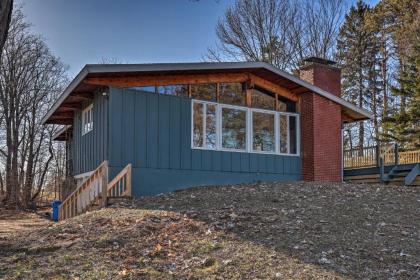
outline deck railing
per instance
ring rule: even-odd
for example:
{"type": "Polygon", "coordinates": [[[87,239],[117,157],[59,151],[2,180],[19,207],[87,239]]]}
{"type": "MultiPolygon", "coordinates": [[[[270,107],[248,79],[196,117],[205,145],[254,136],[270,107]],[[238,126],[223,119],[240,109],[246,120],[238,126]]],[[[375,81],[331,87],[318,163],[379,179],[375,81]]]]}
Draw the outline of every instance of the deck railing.
{"type": "Polygon", "coordinates": [[[75,191],[68,196],[59,207],[59,220],[62,220],[73,217],[86,211],[89,206],[98,201],[102,207],[106,206],[106,196],[107,190],[106,188],[108,180],[108,162],[104,161],[93,173],[78,186],[75,191]]]}
{"type": "Polygon", "coordinates": [[[59,220],[70,218],[88,211],[89,207],[96,203],[101,207],[107,207],[107,197],[112,196],[120,197],[123,196],[131,196],[131,164],[127,165],[112,181],[108,183],[108,162],[104,161],[88,178],[84,180],[80,186],[63,201],[59,208],[59,220]]]}
{"type": "Polygon", "coordinates": [[[399,151],[397,145],[393,144],[385,144],[387,145],[376,146],[372,146],[360,148],[356,148],[348,150],[343,150],[343,163],[344,169],[348,169],[380,166],[382,161],[384,166],[402,164],[420,163],[420,150],[410,151],[399,151]]]}
{"type": "Polygon", "coordinates": [[[107,193],[108,197],[120,197],[131,196],[132,187],[131,184],[131,168],[132,170],[131,164],[129,164],[108,184],[107,193]]]}
{"type": "Polygon", "coordinates": [[[404,164],[416,163],[420,163],[420,150],[417,150],[413,151],[409,151],[401,152],[398,154],[399,158],[399,163],[404,164]]]}

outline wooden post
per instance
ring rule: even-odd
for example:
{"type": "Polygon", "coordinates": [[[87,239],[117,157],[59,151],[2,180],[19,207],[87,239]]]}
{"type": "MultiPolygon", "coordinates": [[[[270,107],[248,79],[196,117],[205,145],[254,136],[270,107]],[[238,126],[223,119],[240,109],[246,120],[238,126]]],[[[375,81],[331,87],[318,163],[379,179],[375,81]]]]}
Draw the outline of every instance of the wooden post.
{"type": "Polygon", "coordinates": [[[385,180],[384,173],[384,163],[382,158],[380,156],[379,161],[380,177],[381,184],[382,182],[383,184],[385,180]]]}
{"type": "Polygon", "coordinates": [[[107,197],[108,179],[108,161],[105,161],[102,172],[102,192],[101,197],[102,195],[101,204],[102,204],[101,207],[106,207],[107,205],[107,197]]]}
{"type": "Polygon", "coordinates": [[[380,165],[380,147],[378,143],[375,148],[376,152],[375,150],[376,154],[376,166],[379,167],[380,165]]]}
{"type": "Polygon", "coordinates": [[[128,168],[126,184],[126,191],[128,196],[131,196],[132,192],[132,167],[130,163],[128,167],[128,168]]]}
{"type": "Polygon", "coordinates": [[[395,165],[398,165],[399,163],[399,156],[398,149],[398,145],[396,142],[394,145],[394,155],[395,165]]]}

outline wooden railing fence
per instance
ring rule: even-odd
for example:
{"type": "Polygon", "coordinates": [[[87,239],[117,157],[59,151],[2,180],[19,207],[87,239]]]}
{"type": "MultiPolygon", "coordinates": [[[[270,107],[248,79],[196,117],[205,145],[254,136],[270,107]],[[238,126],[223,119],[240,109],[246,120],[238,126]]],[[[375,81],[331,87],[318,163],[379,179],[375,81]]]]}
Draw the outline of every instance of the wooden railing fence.
{"type": "Polygon", "coordinates": [[[131,196],[131,168],[132,170],[131,164],[128,164],[108,185],[107,191],[107,195],[110,197],[116,197],[131,196]]]}
{"type": "Polygon", "coordinates": [[[108,162],[104,161],[89,177],[82,182],[80,186],[63,201],[59,208],[59,220],[70,218],[88,211],[89,207],[97,203],[101,207],[107,207],[107,196],[131,196],[131,164],[128,165],[108,184],[108,162]]]}
{"type": "Polygon", "coordinates": [[[369,167],[373,167],[380,166],[381,164],[385,166],[390,165],[420,163],[420,150],[411,151],[407,151],[399,152],[397,144],[387,144],[380,146],[372,146],[360,148],[356,148],[348,150],[343,150],[343,163],[344,169],[360,168],[369,167]]]}

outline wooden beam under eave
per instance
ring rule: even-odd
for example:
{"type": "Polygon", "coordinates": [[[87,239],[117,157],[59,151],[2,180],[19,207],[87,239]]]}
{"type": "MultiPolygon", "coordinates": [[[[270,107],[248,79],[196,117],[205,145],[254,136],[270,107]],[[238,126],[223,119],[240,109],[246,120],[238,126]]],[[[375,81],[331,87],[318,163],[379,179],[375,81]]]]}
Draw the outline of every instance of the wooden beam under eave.
{"type": "Polygon", "coordinates": [[[277,94],[278,95],[286,98],[295,102],[299,101],[297,95],[293,93],[289,90],[277,84],[273,83],[258,76],[254,75],[251,74],[250,77],[252,81],[252,83],[256,84],[258,86],[277,94]]]}
{"type": "Polygon", "coordinates": [[[50,119],[52,118],[48,119],[45,123],[46,124],[55,124],[68,125],[72,125],[73,123],[73,119],[68,118],[62,119],[50,119]]]}
{"type": "Polygon", "coordinates": [[[63,109],[76,110],[83,108],[82,107],[81,103],[77,102],[74,102],[70,103],[64,103],[60,105],[59,109],[63,109]]]}
{"type": "Polygon", "coordinates": [[[68,111],[64,112],[57,112],[53,114],[50,118],[51,119],[69,118],[73,118],[74,116],[74,115],[73,111],[68,111]]]}
{"type": "Polygon", "coordinates": [[[295,94],[296,94],[296,95],[305,93],[310,92],[310,90],[304,87],[299,87],[299,88],[291,90],[290,91],[295,94]]]}
{"type": "Polygon", "coordinates": [[[87,92],[74,92],[73,91],[72,96],[81,100],[92,100],[94,97],[93,93],[87,92]]]}
{"type": "Polygon", "coordinates": [[[350,116],[349,115],[342,111],[341,114],[341,119],[343,123],[350,123],[355,122],[355,119],[350,116]]]}
{"type": "Polygon", "coordinates": [[[218,74],[194,74],[172,75],[141,75],[121,77],[96,77],[86,78],[83,82],[90,85],[101,86],[130,87],[133,86],[154,86],[176,84],[188,84],[211,83],[236,82],[246,82],[248,75],[245,73],[222,73],[218,74]]]}

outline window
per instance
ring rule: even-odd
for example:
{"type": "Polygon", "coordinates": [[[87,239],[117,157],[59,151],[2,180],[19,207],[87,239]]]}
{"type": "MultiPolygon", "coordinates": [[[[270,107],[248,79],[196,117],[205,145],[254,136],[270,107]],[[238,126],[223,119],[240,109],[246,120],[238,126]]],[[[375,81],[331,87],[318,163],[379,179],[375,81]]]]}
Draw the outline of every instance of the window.
{"type": "Polygon", "coordinates": [[[222,103],[236,105],[241,106],[245,106],[246,104],[246,92],[242,83],[221,83],[220,86],[220,102],[222,103]]]}
{"type": "Polygon", "coordinates": [[[286,112],[292,112],[292,113],[296,112],[296,103],[286,98],[279,96],[277,96],[278,100],[277,105],[277,111],[286,112]]]}
{"type": "Polygon", "coordinates": [[[251,99],[251,104],[253,108],[256,108],[270,110],[276,110],[276,102],[275,95],[272,93],[263,89],[257,87],[252,90],[251,99]]]}
{"type": "Polygon", "coordinates": [[[191,85],[191,97],[195,99],[199,99],[209,101],[216,101],[216,91],[217,85],[215,84],[194,84],[196,85],[191,85]]]}
{"type": "Polygon", "coordinates": [[[166,85],[164,86],[158,86],[157,88],[157,92],[160,94],[174,95],[175,96],[188,97],[188,85],[166,85]]]}
{"type": "Polygon", "coordinates": [[[193,103],[193,146],[196,147],[203,147],[204,137],[204,116],[203,118],[204,112],[204,104],[202,103],[193,103]]]}
{"type": "Polygon", "coordinates": [[[93,104],[92,104],[82,111],[82,135],[84,135],[93,130],[93,104]]]}
{"type": "Polygon", "coordinates": [[[297,152],[297,120],[296,116],[290,115],[289,116],[289,138],[290,148],[289,153],[292,154],[296,154],[297,152]]]}
{"type": "Polygon", "coordinates": [[[127,89],[141,91],[151,93],[156,93],[156,87],[154,86],[138,86],[134,87],[130,87],[127,89]]]}
{"type": "Polygon", "coordinates": [[[214,149],[216,148],[217,141],[216,132],[216,119],[217,115],[216,108],[216,104],[207,103],[203,103],[193,102],[193,131],[192,135],[193,147],[197,148],[214,149]]]}
{"type": "Polygon", "coordinates": [[[288,131],[287,127],[288,127],[287,121],[288,117],[287,115],[280,115],[279,118],[279,141],[280,141],[279,146],[280,153],[284,153],[284,154],[288,153],[288,131]]]}
{"type": "Polygon", "coordinates": [[[279,120],[279,152],[282,154],[291,154],[295,155],[298,154],[298,149],[299,144],[298,139],[298,119],[297,115],[293,114],[289,114],[285,115],[281,114],[279,120]]]}
{"type": "Polygon", "coordinates": [[[275,113],[268,113],[257,111],[252,111],[252,147],[253,151],[262,152],[275,152],[275,113]]]}
{"type": "Polygon", "coordinates": [[[206,111],[206,120],[205,124],[206,130],[206,134],[205,140],[206,138],[205,147],[208,149],[215,149],[216,147],[216,113],[216,105],[214,104],[205,104],[206,111]]]}
{"type": "Polygon", "coordinates": [[[222,149],[245,150],[246,148],[246,140],[247,132],[246,134],[247,120],[247,110],[228,107],[222,107],[221,111],[222,127],[222,149]]]}
{"type": "Polygon", "coordinates": [[[298,114],[292,113],[287,113],[236,106],[196,100],[192,100],[192,148],[216,150],[226,150],[242,152],[279,154],[295,155],[299,155],[299,118],[298,114]]]}

